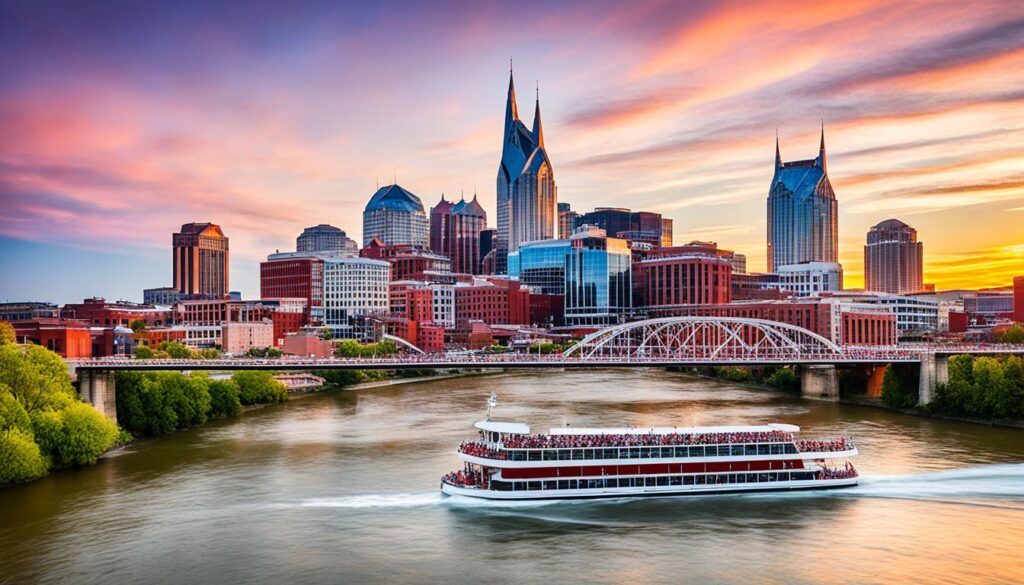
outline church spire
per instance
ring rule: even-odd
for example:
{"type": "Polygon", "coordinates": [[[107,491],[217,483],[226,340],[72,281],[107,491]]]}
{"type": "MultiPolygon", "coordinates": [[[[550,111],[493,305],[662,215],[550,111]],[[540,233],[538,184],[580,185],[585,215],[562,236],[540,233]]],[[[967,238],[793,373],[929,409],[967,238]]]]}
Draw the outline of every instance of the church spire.
{"type": "Polygon", "coordinates": [[[505,129],[504,138],[506,143],[508,143],[514,130],[514,122],[518,120],[518,113],[515,92],[512,69],[512,64],[510,58],[510,75],[507,100],[505,120],[505,129]]]}
{"type": "Polygon", "coordinates": [[[826,152],[824,130],[823,119],[821,125],[821,134],[818,161],[819,166],[823,169],[823,171],[827,172],[826,161],[826,152]]]}
{"type": "Polygon", "coordinates": [[[536,97],[535,115],[533,127],[533,133],[538,147],[543,148],[544,144],[543,132],[541,120],[541,115],[539,103],[539,82],[537,82],[536,97]]]}

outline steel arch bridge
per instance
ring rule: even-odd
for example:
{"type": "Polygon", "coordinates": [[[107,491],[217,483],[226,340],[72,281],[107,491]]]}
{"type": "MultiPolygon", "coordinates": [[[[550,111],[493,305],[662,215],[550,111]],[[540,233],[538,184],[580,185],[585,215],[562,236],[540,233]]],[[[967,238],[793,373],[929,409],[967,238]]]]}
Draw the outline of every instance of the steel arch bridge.
{"type": "Polygon", "coordinates": [[[750,361],[755,362],[838,360],[845,357],[844,350],[828,339],[804,328],[773,321],[730,317],[688,316],[650,319],[610,327],[588,335],[564,354],[585,360],[627,359],[702,362],[750,361]]]}

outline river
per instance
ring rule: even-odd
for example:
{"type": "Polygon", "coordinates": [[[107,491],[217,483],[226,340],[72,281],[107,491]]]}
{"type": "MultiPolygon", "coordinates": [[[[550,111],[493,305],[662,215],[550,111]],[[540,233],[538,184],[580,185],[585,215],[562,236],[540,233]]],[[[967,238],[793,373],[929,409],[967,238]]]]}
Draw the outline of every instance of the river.
{"type": "Polygon", "coordinates": [[[55,473],[37,482],[0,491],[0,581],[5,583],[146,584],[241,583],[780,583],[1022,583],[1024,573],[1024,431],[907,416],[872,408],[805,400],[778,393],[655,370],[536,372],[458,378],[304,397],[157,440],[142,441],[88,469],[55,473]],[[855,461],[864,481],[856,488],[824,492],[621,500],[503,504],[440,496],[437,478],[460,464],[452,451],[462,439],[471,437],[491,391],[500,396],[494,419],[527,421],[535,430],[570,423],[576,426],[683,426],[785,422],[800,425],[807,436],[844,433],[854,436],[861,453],[855,461]]]}

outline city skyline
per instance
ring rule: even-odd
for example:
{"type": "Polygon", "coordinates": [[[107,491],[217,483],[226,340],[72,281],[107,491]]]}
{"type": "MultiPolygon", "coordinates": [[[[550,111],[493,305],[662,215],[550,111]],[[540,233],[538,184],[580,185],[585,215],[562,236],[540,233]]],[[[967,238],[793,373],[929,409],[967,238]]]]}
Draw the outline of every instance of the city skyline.
{"type": "Polygon", "coordinates": [[[0,143],[0,195],[7,211],[0,219],[1,270],[0,300],[72,301],[94,295],[138,300],[143,288],[171,285],[168,236],[186,222],[213,222],[232,236],[231,287],[252,298],[258,294],[259,262],[275,250],[288,251],[304,227],[329,222],[361,240],[360,212],[378,184],[396,181],[429,202],[475,192],[490,218],[495,218],[494,172],[507,80],[507,57],[512,54],[524,89],[539,78],[545,110],[545,140],[558,172],[558,198],[582,213],[600,205],[650,210],[674,220],[676,244],[700,238],[747,255],[752,272],[765,269],[765,196],[771,182],[774,132],[778,127],[785,160],[808,158],[824,117],[829,147],[829,172],[839,204],[839,257],[849,289],[862,286],[864,233],[890,217],[912,224],[927,243],[923,279],[941,288],[1007,286],[1024,261],[1024,183],[1020,179],[1024,53],[1024,19],[1013,3],[954,4],[808,3],[795,20],[772,17],[781,6],[716,3],[688,9],[653,2],[593,11],[569,4],[515,15],[521,35],[513,44],[497,32],[514,16],[496,8],[474,11],[456,4],[444,11],[446,28],[419,26],[396,47],[380,47],[381,32],[435,17],[433,11],[400,5],[326,10],[314,19],[291,11],[255,20],[215,6],[204,20],[158,5],[145,17],[139,7],[92,11],[78,6],[10,5],[0,44],[11,59],[0,87],[0,115],[14,140],[0,143]],[[409,50],[426,43],[431,52],[409,50]]]}

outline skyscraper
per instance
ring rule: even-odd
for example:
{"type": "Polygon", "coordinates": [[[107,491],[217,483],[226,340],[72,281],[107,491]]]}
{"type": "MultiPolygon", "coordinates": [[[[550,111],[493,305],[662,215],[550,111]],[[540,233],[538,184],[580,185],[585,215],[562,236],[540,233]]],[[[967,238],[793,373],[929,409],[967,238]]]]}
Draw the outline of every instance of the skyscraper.
{"type": "Polygon", "coordinates": [[[819,153],[816,159],[782,162],[777,138],[775,170],[767,201],[767,242],[768,272],[775,271],[778,267],[806,262],[837,262],[838,234],[837,200],[827,174],[824,132],[822,127],[819,153]]]}
{"type": "Polygon", "coordinates": [[[578,224],[580,215],[576,212],[572,211],[569,203],[557,202],[558,216],[558,235],[559,239],[568,239],[574,232],[578,224]]]}
{"type": "Polygon", "coordinates": [[[431,250],[436,254],[450,257],[451,253],[447,245],[446,233],[455,204],[446,200],[442,192],[441,199],[435,206],[430,209],[429,218],[429,245],[431,250]]]}
{"type": "Polygon", "coordinates": [[[552,165],[545,149],[538,94],[532,131],[519,119],[513,79],[510,71],[504,128],[502,156],[497,175],[497,223],[496,270],[503,275],[507,269],[507,255],[524,242],[556,238],[557,224],[557,196],[552,165]]]}
{"type": "Polygon", "coordinates": [[[867,242],[864,248],[865,289],[874,292],[902,293],[922,291],[923,286],[923,243],[917,241],[917,233],[915,229],[897,219],[889,219],[871,227],[867,233],[867,242]]]}
{"type": "Polygon", "coordinates": [[[296,251],[303,252],[330,251],[339,251],[347,253],[357,254],[359,247],[357,243],[347,236],[346,232],[336,227],[326,224],[306,228],[296,241],[296,251]]]}
{"type": "Polygon", "coordinates": [[[208,295],[221,298],[229,292],[229,254],[228,239],[218,225],[210,223],[190,223],[182,225],[180,232],[172,234],[173,255],[173,286],[183,294],[194,295],[208,295]]]}
{"type": "Polygon", "coordinates": [[[428,245],[428,221],[421,199],[400,186],[394,184],[379,188],[365,207],[363,215],[363,244],[364,248],[375,237],[380,238],[386,245],[405,244],[413,244],[428,245]]]}
{"type": "Polygon", "coordinates": [[[463,199],[453,206],[451,215],[447,217],[445,236],[447,255],[452,259],[452,270],[458,273],[479,274],[481,270],[480,241],[481,233],[486,227],[486,213],[474,195],[473,199],[468,202],[463,199]]]}

